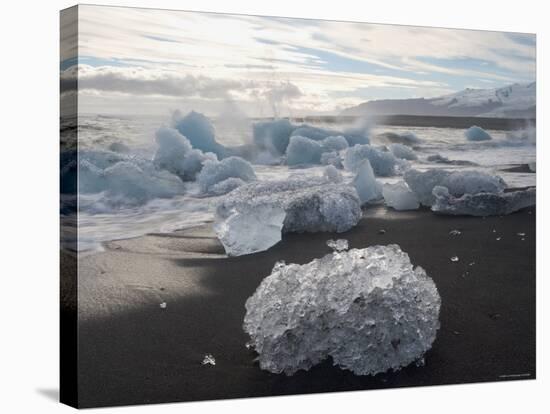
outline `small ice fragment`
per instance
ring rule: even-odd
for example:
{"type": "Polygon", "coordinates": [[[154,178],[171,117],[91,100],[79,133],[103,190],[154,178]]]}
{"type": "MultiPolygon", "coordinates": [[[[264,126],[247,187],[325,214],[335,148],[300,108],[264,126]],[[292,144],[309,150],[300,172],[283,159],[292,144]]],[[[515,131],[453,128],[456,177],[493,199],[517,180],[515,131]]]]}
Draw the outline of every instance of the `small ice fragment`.
{"type": "Polygon", "coordinates": [[[527,233],[519,232],[516,234],[521,237],[524,237],[526,234],[527,233]]]}
{"type": "Polygon", "coordinates": [[[215,366],[216,365],[216,361],[214,357],[210,354],[206,354],[202,362],[202,365],[211,365],[215,366]]]}
{"type": "Polygon", "coordinates": [[[471,262],[467,265],[472,266],[476,263],[475,262],[471,262]]]}
{"type": "Polygon", "coordinates": [[[331,239],[326,242],[327,246],[334,250],[334,251],[339,252],[344,251],[349,249],[349,245],[348,240],[344,239],[340,239],[336,240],[331,239]]]}
{"type": "Polygon", "coordinates": [[[161,304],[159,305],[161,309],[166,309],[167,305],[167,303],[165,302],[161,302],[163,303],[159,303],[161,304]]]}
{"type": "Polygon", "coordinates": [[[525,241],[525,238],[521,238],[522,241],[525,241]]]}
{"type": "Polygon", "coordinates": [[[461,231],[456,229],[455,230],[451,230],[449,233],[449,235],[456,236],[456,235],[460,235],[461,233],[461,231]]]}
{"type": "Polygon", "coordinates": [[[418,359],[415,363],[415,364],[417,367],[421,367],[425,366],[425,358],[422,358],[418,359]]]}
{"type": "Polygon", "coordinates": [[[495,233],[496,233],[496,229],[493,229],[492,232],[495,233]]]}
{"type": "Polygon", "coordinates": [[[386,232],[386,230],[382,229],[381,228],[378,232],[378,234],[385,234],[386,232]]]}
{"type": "Polygon", "coordinates": [[[501,240],[501,237],[497,237],[496,240],[499,241],[501,240]]]}
{"type": "Polygon", "coordinates": [[[454,256],[449,259],[453,262],[458,262],[459,260],[460,259],[456,256],[454,256]]]}

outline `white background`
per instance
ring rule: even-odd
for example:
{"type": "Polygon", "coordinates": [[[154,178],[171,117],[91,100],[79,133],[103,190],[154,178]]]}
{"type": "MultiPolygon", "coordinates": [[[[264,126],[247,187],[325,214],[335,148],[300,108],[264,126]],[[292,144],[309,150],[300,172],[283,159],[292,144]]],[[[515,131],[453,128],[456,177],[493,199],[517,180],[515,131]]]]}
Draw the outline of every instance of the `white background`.
{"type": "MultiPolygon", "coordinates": [[[[32,413],[68,412],[73,409],[57,404],[58,374],[58,195],[58,10],[75,4],[69,0],[27,1],[7,0],[2,5],[0,30],[1,52],[0,173],[2,198],[0,204],[0,307],[0,411],[7,413],[27,412],[32,413]]],[[[537,322],[537,380],[499,383],[431,387],[287,397],[102,409],[101,413],[120,412],[158,413],[171,412],[201,413],[222,411],[227,413],[260,411],[266,413],[306,411],[315,412],[372,412],[378,410],[385,412],[462,413],[466,410],[509,413],[541,412],[543,405],[550,406],[542,389],[548,388],[548,359],[543,356],[543,342],[548,345],[548,330],[543,331],[543,322],[549,309],[542,299],[550,300],[548,285],[543,279],[549,268],[543,249],[548,237],[548,194],[542,183],[548,182],[547,158],[549,154],[544,128],[545,98],[550,96],[544,65],[549,55],[549,13],[544,7],[545,1],[413,0],[374,1],[340,0],[331,2],[286,0],[263,2],[255,0],[104,1],[105,4],[196,10],[373,22],[529,32],[537,32],[538,68],[537,146],[539,161],[537,168],[538,187],[537,294],[538,313],[537,322]]]]}

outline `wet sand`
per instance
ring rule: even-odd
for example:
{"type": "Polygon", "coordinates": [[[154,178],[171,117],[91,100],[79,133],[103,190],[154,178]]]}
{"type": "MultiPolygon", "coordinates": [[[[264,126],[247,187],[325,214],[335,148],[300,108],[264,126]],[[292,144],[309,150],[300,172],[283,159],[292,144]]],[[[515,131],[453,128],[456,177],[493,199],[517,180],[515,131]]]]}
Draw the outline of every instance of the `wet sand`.
{"type": "Polygon", "coordinates": [[[266,252],[235,258],[227,258],[222,247],[208,226],[169,234],[156,234],[108,243],[105,252],[79,257],[79,398],[81,407],[87,407],[356,390],[535,378],[535,208],[526,209],[509,216],[485,218],[437,216],[426,210],[410,212],[387,212],[382,208],[370,208],[358,226],[343,234],[320,233],[286,235],[283,241],[266,252]],[[330,252],[325,243],[329,238],[347,238],[351,248],[396,243],[410,255],[413,264],[422,266],[434,280],[442,298],[441,327],[432,349],[427,353],[425,367],[410,366],[400,371],[370,376],[358,376],[333,366],[330,360],[308,371],[290,377],[263,372],[254,361],[255,354],[244,346],[248,339],[241,327],[245,311],[244,303],[277,261],[304,263],[330,252]],[[201,365],[205,353],[216,357],[216,366],[201,365]],[[448,234],[458,228],[462,233],[456,237],[448,234]],[[460,259],[455,263],[449,260],[455,255],[460,259]]]}

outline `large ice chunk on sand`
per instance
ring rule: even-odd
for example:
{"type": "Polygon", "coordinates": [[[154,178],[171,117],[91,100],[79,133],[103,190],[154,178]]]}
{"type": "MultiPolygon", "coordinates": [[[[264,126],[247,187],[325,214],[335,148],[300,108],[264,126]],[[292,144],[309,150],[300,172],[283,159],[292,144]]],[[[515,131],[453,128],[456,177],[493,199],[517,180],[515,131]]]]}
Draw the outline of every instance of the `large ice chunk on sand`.
{"type": "Polygon", "coordinates": [[[250,343],[258,354],[260,367],[270,372],[291,375],[300,370],[307,370],[331,356],[335,365],[359,375],[373,375],[390,370],[397,370],[423,358],[424,353],[430,349],[438,331],[441,300],[435,284],[421,267],[413,268],[408,255],[395,244],[332,253],[303,265],[278,263],[245,304],[246,310],[243,327],[251,339],[250,343]]]}
{"type": "Polygon", "coordinates": [[[215,232],[223,245],[227,254],[231,256],[237,256],[249,254],[266,250],[280,241],[281,239],[283,223],[286,215],[285,211],[279,206],[266,204],[257,204],[259,205],[241,206],[239,211],[233,210],[225,220],[217,222],[214,227],[215,232]]]}
{"type": "Polygon", "coordinates": [[[252,167],[249,162],[239,157],[232,156],[219,161],[207,161],[197,177],[197,181],[204,193],[210,192],[212,187],[230,178],[237,178],[247,182],[256,180],[256,176],[252,167]]]}
{"type": "Polygon", "coordinates": [[[301,136],[292,136],[286,151],[286,159],[288,165],[296,165],[319,164],[322,152],[322,149],[320,143],[314,140],[301,136]]]}
{"type": "Polygon", "coordinates": [[[480,171],[450,171],[442,169],[431,169],[423,172],[411,169],[404,173],[404,178],[410,189],[414,192],[421,204],[426,206],[430,206],[434,203],[435,198],[432,192],[435,186],[446,186],[452,196],[459,197],[465,194],[473,194],[481,192],[496,193],[502,192],[506,188],[506,184],[501,177],[493,175],[480,171]]]}
{"type": "Polygon", "coordinates": [[[486,132],[483,128],[474,125],[467,129],[464,134],[469,141],[484,141],[491,140],[492,138],[490,134],[486,132]]]}
{"type": "Polygon", "coordinates": [[[504,215],[509,214],[524,208],[535,205],[536,201],[536,188],[515,191],[498,193],[488,193],[484,192],[473,194],[465,194],[458,198],[453,196],[446,187],[436,186],[433,190],[435,202],[431,209],[437,213],[451,215],[462,215],[481,216],[504,215]]]}
{"type": "Polygon", "coordinates": [[[402,144],[394,143],[389,146],[389,148],[391,152],[396,158],[408,160],[416,160],[419,158],[411,148],[407,146],[402,144]]]}
{"type": "Polygon", "coordinates": [[[259,149],[266,150],[275,155],[283,155],[286,151],[289,142],[289,138],[292,132],[296,127],[287,120],[285,119],[276,119],[278,120],[260,122],[253,124],[253,139],[255,144],[259,149]]]}
{"type": "Polygon", "coordinates": [[[193,148],[199,149],[204,152],[210,152],[216,154],[219,158],[223,158],[226,154],[225,147],[217,142],[215,138],[215,130],[210,120],[202,114],[192,111],[185,115],[184,117],[180,111],[175,111],[172,117],[172,126],[181,134],[187,138],[193,148]]]}
{"type": "Polygon", "coordinates": [[[321,177],[306,180],[298,179],[291,179],[283,181],[261,181],[249,183],[234,190],[225,196],[218,206],[216,212],[217,220],[222,221],[231,215],[234,210],[240,212],[253,206],[266,204],[280,206],[286,213],[283,229],[283,232],[345,232],[357,224],[362,215],[359,198],[354,188],[346,185],[332,183],[321,177]]]}
{"type": "Polygon", "coordinates": [[[394,184],[388,183],[384,184],[382,191],[385,203],[388,207],[392,207],[396,210],[413,210],[419,208],[419,202],[415,194],[410,189],[405,182],[400,181],[400,182],[394,184]]]}
{"type": "Polygon", "coordinates": [[[353,184],[358,194],[362,204],[378,200],[382,197],[382,185],[376,179],[372,168],[367,158],[361,164],[353,181],[353,184]]]}
{"type": "Polygon", "coordinates": [[[193,149],[188,139],[179,133],[176,129],[163,127],[156,130],[156,140],[158,147],[153,159],[154,164],[159,168],[164,169],[178,176],[183,181],[190,181],[195,180],[196,176],[201,170],[204,164],[207,160],[217,160],[216,154],[210,153],[204,153],[197,149],[193,149]]]}
{"type": "Polygon", "coordinates": [[[394,175],[397,162],[396,158],[392,153],[383,151],[367,144],[365,145],[356,145],[348,149],[345,154],[343,164],[348,171],[357,172],[364,160],[368,159],[376,176],[390,176],[394,175]]]}

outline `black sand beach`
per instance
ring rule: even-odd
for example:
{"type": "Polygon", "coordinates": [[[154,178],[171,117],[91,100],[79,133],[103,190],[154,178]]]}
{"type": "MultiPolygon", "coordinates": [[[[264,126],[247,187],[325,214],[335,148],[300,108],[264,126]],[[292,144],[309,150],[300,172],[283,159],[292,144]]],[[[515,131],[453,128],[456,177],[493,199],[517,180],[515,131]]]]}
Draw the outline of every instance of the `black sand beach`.
{"type": "Polygon", "coordinates": [[[383,208],[371,208],[357,227],[343,234],[324,233],[287,236],[268,252],[228,259],[209,227],[111,242],[103,253],[81,257],[79,261],[79,351],[80,375],[78,381],[80,407],[86,407],[278,395],[535,378],[535,208],[527,209],[509,216],[485,218],[437,216],[429,211],[388,212],[383,208]],[[244,304],[277,260],[304,263],[330,252],[325,240],[336,237],[349,239],[351,248],[396,243],[410,255],[413,264],[422,266],[434,280],[442,298],[441,327],[432,349],[427,353],[424,366],[410,366],[398,372],[361,377],[333,366],[330,361],[290,377],[263,372],[254,361],[255,354],[244,346],[248,339],[241,327],[245,311],[244,304]],[[205,354],[212,354],[216,360],[215,366],[201,364],[205,354]],[[448,234],[458,228],[462,233],[456,237],[448,234]],[[159,306],[162,301],[167,303],[165,310],[159,306]],[[458,262],[449,261],[456,254],[458,262]]]}

